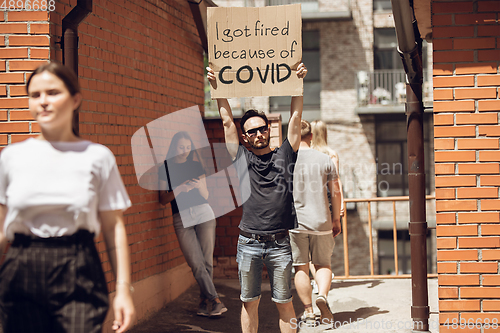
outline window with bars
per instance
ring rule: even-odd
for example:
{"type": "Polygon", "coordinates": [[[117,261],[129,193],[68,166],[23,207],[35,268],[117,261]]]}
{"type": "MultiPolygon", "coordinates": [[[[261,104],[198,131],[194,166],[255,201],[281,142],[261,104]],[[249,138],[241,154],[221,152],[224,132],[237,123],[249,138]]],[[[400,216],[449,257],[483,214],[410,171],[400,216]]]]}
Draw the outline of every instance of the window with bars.
{"type": "MultiPolygon", "coordinates": [[[[395,264],[394,263],[394,251],[393,230],[378,230],[378,258],[379,274],[394,275],[395,264]]],[[[398,267],[399,274],[411,274],[411,255],[410,238],[408,230],[397,230],[397,237],[398,267]]],[[[427,265],[429,273],[435,273],[434,266],[433,250],[434,246],[433,241],[434,237],[431,237],[431,231],[427,230],[427,265]]]]}

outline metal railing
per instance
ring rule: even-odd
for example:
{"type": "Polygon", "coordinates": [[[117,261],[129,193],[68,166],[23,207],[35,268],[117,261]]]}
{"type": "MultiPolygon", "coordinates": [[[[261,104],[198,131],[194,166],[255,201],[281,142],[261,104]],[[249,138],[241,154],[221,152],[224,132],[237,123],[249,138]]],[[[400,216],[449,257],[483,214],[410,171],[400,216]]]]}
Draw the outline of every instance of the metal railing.
{"type": "MultiPolygon", "coordinates": [[[[344,214],[342,221],[342,231],[344,258],[344,276],[335,276],[336,278],[343,279],[380,278],[407,278],[411,277],[411,274],[399,274],[399,263],[397,238],[396,209],[396,202],[401,201],[409,201],[409,196],[396,196],[392,197],[363,198],[344,199],[344,208],[347,203],[367,203],[368,229],[369,245],[370,275],[350,275],[349,266],[348,232],[347,221],[347,214],[344,214]],[[395,275],[384,274],[374,274],[374,253],[373,246],[372,223],[371,202],[392,202],[393,212],[393,234],[395,275]]],[[[426,200],[435,200],[435,196],[426,196],[426,200]]],[[[437,274],[428,273],[428,277],[437,277],[437,274]]],[[[428,266],[428,272],[430,269],[428,266]]]]}
{"type": "MultiPolygon", "coordinates": [[[[406,75],[404,70],[375,70],[372,72],[360,71],[357,73],[356,86],[358,106],[381,105],[395,105],[404,104],[406,99],[406,75]]],[[[432,83],[428,81],[427,71],[425,69],[423,76],[424,80],[423,85],[423,97],[424,101],[432,101],[432,83]]]]}
{"type": "Polygon", "coordinates": [[[318,0],[266,0],[266,5],[269,6],[286,5],[290,4],[303,3],[318,3],[318,0]]]}

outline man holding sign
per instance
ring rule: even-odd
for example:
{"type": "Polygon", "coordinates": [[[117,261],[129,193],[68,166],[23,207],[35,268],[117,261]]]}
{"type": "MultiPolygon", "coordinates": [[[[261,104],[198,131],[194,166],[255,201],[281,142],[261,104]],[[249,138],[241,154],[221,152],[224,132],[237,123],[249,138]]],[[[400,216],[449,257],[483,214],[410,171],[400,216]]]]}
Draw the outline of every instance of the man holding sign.
{"type": "MultiPolygon", "coordinates": [[[[241,294],[240,298],[243,302],[241,321],[243,333],[256,333],[258,329],[258,307],[261,295],[262,267],[266,265],[270,280],[273,300],[276,304],[280,315],[279,324],[281,332],[295,332],[297,329],[292,328],[291,321],[295,316],[291,295],[292,257],[288,230],[296,227],[296,218],[294,212],[292,191],[293,171],[301,138],[301,121],[303,106],[303,96],[292,96],[291,113],[287,137],[279,148],[272,151],[269,146],[270,128],[268,120],[264,113],[253,110],[246,111],[240,122],[243,140],[251,146],[250,151],[239,143],[238,131],[234,122],[231,109],[227,99],[217,99],[219,111],[223,124],[227,149],[234,161],[244,154],[248,163],[247,169],[251,187],[250,197],[243,205],[243,211],[237,248],[237,257],[241,294]]],[[[207,68],[208,72],[207,76],[213,88],[217,88],[218,83],[212,68],[207,68]]],[[[296,71],[297,78],[303,79],[308,71],[301,62],[296,71]]]]}
{"type": "Polygon", "coordinates": [[[208,8],[208,21],[209,67],[207,76],[211,84],[211,97],[217,99],[219,112],[223,123],[226,147],[235,164],[244,156],[248,164],[237,167],[239,178],[250,181],[249,197],[244,203],[237,248],[237,259],[242,301],[241,325],[243,333],[256,333],[258,329],[258,307],[260,302],[263,264],[267,266],[272,292],[272,300],[276,303],[279,313],[279,324],[281,332],[296,332],[291,323],[295,316],[291,295],[292,257],[288,230],[295,228],[297,224],[292,193],[294,167],[301,138],[301,121],[303,106],[303,79],[308,71],[301,61],[302,56],[301,35],[302,25],[300,4],[295,5],[253,8],[232,8],[228,7],[208,8]],[[280,147],[272,151],[269,146],[270,128],[266,114],[252,109],[245,113],[240,122],[243,141],[250,145],[250,150],[239,144],[239,136],[227,98],[251,96],[281,96],[292,95],[288,135],[280,147]]]}

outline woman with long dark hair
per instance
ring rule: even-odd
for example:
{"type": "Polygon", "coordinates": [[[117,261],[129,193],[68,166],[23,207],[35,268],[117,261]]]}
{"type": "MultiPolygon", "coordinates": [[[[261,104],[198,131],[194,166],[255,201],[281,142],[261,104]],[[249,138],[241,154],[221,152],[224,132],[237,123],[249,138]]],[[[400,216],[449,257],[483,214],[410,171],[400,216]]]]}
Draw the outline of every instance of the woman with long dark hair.
{"type": "Polygon", "coordinates": [[[183,254],[200,288],[200,302],[197,314],[201,316],[219,316],[228,310],[219,298],[213,282],[213,253],[215,245],[215,235],[216,221],[213,211],[207,201],[209,194],[207,187],[204,170],[191,138],[187,132],[182,131],[175,134],[171,141],[164,164],[164,168],[160,168],[160,189],[169,189],[160,191],[160,202],[164,205],[171,203],[175,231],[183,254]]]}
{"type": "Polygon", "coordinates": [[[123,218],[123,213],[131,204],[112,153],[107,147],[79,138],[72,130],[73,113],[80,107],[82,98],[77,78],[73,71],[60,64],[52,62],[41,66],[35,70],[27,82],[30,112],[41,128],[41,135],[6,147],[0,156],[0,251],[4,250],[7,239],[12,242],[0,271],[0,313],[4,332],[64,332],[79,333],[100,332],[109,307],[107,284],[94,242],[95,237],[102,231],[111,266],[116,278],[116,293],[113,304],[115,320],[112,328],[122,333],[129,327],[135,315],[135,311],[131,296],[129,253],[123,218]]]}

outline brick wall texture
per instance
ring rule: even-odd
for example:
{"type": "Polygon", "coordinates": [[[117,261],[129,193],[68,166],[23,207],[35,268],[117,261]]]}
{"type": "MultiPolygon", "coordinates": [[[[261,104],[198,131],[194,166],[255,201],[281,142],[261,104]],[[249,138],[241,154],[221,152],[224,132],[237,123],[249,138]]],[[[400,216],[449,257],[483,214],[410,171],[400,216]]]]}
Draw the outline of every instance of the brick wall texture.
{"type": "Polygon", "coordinates": [[[33,120],[28,110],[28,100],[25,88],[25,83],[29,75],[28,73],[49,59],[49,48],[50,44],[48,15],[47,11],[30,12],[26,11],[0,11],[0,146],[21,141],[33,135],[32,133],[39,131],[37,124],[33,120]]]}
{"type": "MultiPolygon", "coordinates": [[[[203,51],[188,1],[176,0],[152,1],[117,1],[93,2],[93,12],[79,25],[79,75],[84,99],[80,112],[80,137],[106,145],[115,155],[119,169],[133,204],[125,213],[125,221],[130,246],[133,282],[164,272],[185,262],[177,241],[172,223],[170,206],[163,208],[158,202],[156,192],[145,190],[138,186],[133,163],[130,141],[133,134],[149,122],[171,112],[195,105],[204,105],[203,51]]],[[[48,59],[62,61],[62,53],[59,42],[62,34],[62,19],[77,4],[76,0],[56,1],[55,11],[17,11],[0,12],[0,45],[6,45],[0,48],[0,145],[6,145],[34,135],[40,130],[27,111],[28,103],[24,87],[29,72],[48,59]]],[[[110,292],[114,290],[114,279],[101,235],[97,242],[110,292]]]]}
{"type": "Polygon", "coordinates": [[[432,1],[434,63],[434,125],[436,173],[437,250],[440,318],[442,332],[454,331],[445,324],[459,323],[475,323],[462,331],[475,332],[490,332],[482,323],[497,321],[500,305],[498,261],[500,257],[500,210],[499,189],[500,181],[499,166],[500,158],[499,149],[500,127],[498,115],[500,108],[499,90],[500,80],[500,27],[499,23],[500,1],[432,1]]]}

